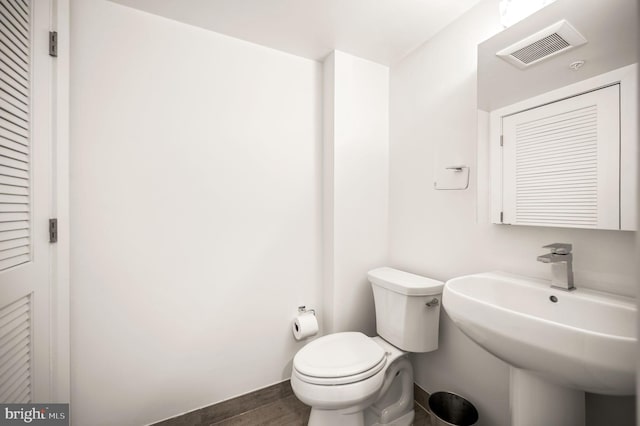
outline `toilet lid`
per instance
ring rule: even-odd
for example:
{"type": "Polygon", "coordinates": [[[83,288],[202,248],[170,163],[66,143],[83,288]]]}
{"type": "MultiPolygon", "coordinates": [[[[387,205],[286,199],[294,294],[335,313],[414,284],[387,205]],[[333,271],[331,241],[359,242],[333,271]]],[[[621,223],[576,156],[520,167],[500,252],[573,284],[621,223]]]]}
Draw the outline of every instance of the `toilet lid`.
{"type": "Polygon", "coordinates": [[[301,349],[296,355],[293,362],[295,369],[304,375],[322,378],[333,378],[351,376],[367,371],[380,364],[385,356],[385,351],[373,340],[360,332],[344,332],[329,335],[316,339],[301,349]]]}

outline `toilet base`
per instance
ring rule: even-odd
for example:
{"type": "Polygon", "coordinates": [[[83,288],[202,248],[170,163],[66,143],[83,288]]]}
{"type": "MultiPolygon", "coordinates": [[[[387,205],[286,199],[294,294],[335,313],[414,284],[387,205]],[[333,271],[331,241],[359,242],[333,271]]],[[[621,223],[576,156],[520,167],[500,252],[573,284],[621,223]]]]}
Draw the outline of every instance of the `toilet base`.
{"type": "Polygon", "coordinates": [[[340,410],[326,410],[312,409],[308,424],[308,426],[324,426],[329,425],[334,426],[388,426],[391,424],[394,426],[412,426],[415,415],[415,411],[411,410],[400,417],[393,420],[392,423],[379,423],[374,420],[363,411],[352,413],[345,413],[340,410]]]}
{"type": "Polygon", "coordinates": [[[410,426],[415,415],[414,409],[413,378],[413,370],[410,362],[407,356],[404,355],[394,361],[385,374],[393,380],[385,380],[385,384],[381,390],[377,401],[365,409],[365,425],[370,426],[385,425],[410,426]]]}
{"type": "MultiPolygon", "coordinates": [[[[411,411],[396,419],[391,423],[394,426],[412,426],[415,416],[415,411],[411,409],[411,411]]],[[[387,423],[383,424],[384,423],[373,423],[369,425],[365,422],[365,426],[388,426],[391,424],[387,423]]]]}
{"type": "Polygon", "coordinates": [[[363,411],[345,412],[350,410],[324,410],[312,408],[308,424],[308,426],[325,426],[329,425],[334,426],[365,426],[364,414],[363,411]]]}

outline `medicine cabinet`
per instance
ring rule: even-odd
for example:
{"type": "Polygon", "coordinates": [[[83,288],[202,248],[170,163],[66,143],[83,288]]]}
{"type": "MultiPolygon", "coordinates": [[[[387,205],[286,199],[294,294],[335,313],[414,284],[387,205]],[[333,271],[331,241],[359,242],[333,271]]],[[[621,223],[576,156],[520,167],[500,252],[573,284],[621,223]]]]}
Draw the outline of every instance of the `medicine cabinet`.
{"type": "Polygon", "coordinates": [[[637,66],[634,64],[490,112],[490,163],[492,210],[492,222],[501,224],[623,230],[636,230],[636,223],[638,126],[637,121],[637,66]]]}

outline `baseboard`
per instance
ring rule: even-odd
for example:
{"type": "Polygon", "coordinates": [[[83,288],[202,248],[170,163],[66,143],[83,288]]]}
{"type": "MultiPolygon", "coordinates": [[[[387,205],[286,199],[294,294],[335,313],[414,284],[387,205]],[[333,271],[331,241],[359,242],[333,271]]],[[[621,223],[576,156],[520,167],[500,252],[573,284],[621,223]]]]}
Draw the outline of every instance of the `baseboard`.
{"type": "Polygon", "coordinates": [[[414,399],[416,403],[417,404],[426,411],[429,412],[428,405],[428,399],[430,395],[429,393],[416,384],[414,382],[414,399]]]}

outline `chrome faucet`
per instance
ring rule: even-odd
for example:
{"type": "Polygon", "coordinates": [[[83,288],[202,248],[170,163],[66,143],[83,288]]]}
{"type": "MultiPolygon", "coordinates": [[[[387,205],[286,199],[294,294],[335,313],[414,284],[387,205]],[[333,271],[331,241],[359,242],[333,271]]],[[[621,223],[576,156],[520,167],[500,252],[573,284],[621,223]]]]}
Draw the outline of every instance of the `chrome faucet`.
{"type": "Polygon", "coordinates": [[[560,289],[567,291],[575,290],[573,279],[572,260],[572,245],[565,243],[554,243],[542,247],[550,249],[550,253],[538,256],[537,260],[543,263],[547,263],[551,264],[552,276],[551,286],[560,289]]]}

